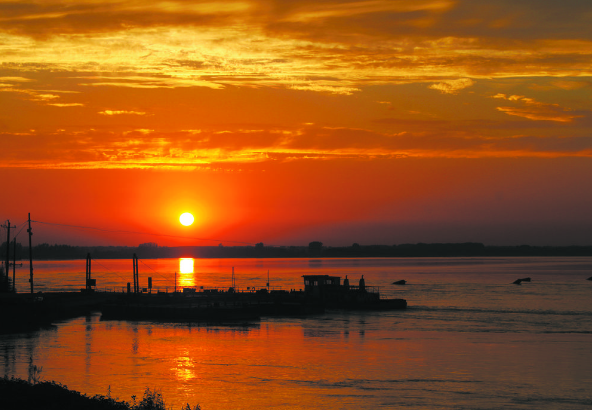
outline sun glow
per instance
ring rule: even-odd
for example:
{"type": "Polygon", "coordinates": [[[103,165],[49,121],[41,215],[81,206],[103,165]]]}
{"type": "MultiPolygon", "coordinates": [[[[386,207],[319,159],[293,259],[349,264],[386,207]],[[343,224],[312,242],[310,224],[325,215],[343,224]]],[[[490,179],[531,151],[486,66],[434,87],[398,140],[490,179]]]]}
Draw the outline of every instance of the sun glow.
{"type": "Polygon", "coordinates": [[[194,220],[194,216],[190,213],[183,213],[180,217],[179,219],[181,224],[185,226],[189,226],[193,224],[194,220]]]}

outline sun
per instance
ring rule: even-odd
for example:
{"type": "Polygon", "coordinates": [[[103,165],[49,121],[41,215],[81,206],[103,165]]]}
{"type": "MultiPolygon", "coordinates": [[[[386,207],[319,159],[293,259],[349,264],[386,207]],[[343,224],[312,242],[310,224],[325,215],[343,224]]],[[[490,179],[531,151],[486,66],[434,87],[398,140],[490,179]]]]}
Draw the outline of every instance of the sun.
{"type": "Polygon", "coordinates": [[[194,220],[194,216],[190,213],[183,213],[180,217],[179,219],[181,224],[185,226],[189,226],[193,224],[194,220]]]}

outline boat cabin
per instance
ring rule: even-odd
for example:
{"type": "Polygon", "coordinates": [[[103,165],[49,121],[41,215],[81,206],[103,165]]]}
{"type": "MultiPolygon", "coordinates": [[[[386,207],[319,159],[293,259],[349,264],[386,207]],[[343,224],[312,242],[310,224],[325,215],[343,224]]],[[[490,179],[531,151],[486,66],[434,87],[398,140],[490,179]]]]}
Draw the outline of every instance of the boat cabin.
{"type": "Polygon", "coordinates": [[[341,278],[336,276],[322,275],[303,275],[304,283],[305,287],[304,292],[307,296],[324,302],[333,307],[349,307],[360,306],[360,304],[367,304],[376,303],[380,298],[378,287],[366,286],[363,274],[359,281],[359,285],[350,285],[350,280],[346,277],[341,284],[341,278]]]}
{"type": "Polygon", "coordinates": [[[304,289],[305,293],[317,297],[324,297],[328,295],[342,294],[354,291],[364,293],[368,291],[373,293],[377,293],[377,289],[365,286],[365,281],[363,275],[359,281],[359,286],[351,285],[347,275],[342,284],[341,283],[341,278],[336,276],[322,275],[303,275],[305,288],[304,289]]]}

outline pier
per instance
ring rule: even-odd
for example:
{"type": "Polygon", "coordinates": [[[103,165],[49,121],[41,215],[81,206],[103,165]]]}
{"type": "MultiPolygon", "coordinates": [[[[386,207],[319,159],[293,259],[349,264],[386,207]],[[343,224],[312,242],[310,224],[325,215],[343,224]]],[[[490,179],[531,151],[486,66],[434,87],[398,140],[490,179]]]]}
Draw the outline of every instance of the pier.
{"type": "Polygon", "coordinates": [[[351,310],[382,310],[405,309],[408,303],[403,299],[381,299],[378,287],[366,286],[363,276],[357,285],[350,285],[347,277],[342,283],[340,277],[323,275],[303,275],[305,290],[278,290],[252,287],[242,290],[231,287],[225,290],[219,289],[187,288],[173,292],[99,292],[88,286],[77,292],[49,292],[30,294],[0,293],[0,333],[31,329],[99,311],[103,320],[156,320],[161,321],[210,323],[246,321],[256,321],[262,317],[281,316],[303,316],[322,313],[327,309],[351,310]]]}

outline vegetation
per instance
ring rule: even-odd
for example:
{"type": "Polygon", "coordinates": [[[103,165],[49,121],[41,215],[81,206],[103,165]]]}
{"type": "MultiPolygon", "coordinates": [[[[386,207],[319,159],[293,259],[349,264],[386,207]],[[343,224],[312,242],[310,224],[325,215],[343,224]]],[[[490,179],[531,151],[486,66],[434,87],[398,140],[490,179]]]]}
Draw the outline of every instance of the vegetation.
{"type": "MultiPolygon", "coordinates": [[[[369,257],[471,257],[480,256],[484,257],[505,256],[592,256],[592,246],[487,246],[481,243],[427,243],[388,245],[362,245],[355,243],[350,246],[337,247],[325,246],[321,241],[313,241],[307,246],[265,246],[261,241],[253,246],[193,246],[171,247],[142,244],[138,247],[114,246],[89,246],[51,245],[44,243],[33,246],[33,258],[39,260],[84,259],[89,252],[94,259],[129,259],[135,252],[140,259],[189,257],[206,258],[268,258],[369,257]]],[[[28,248],[17,244],[17,260],[28,259],[28,248]]],[[[5,245],[0,245],[0,259],[5,260],[5,245]]]]}
{"type": "MultiPolygon", "coordinates": [[[[56,382],[39,381],[38,373],[42,370],[38,369],[37,373],[29,376],[29,381],[13,378],[0,378],[0,409],[5,410],[36,410],[40,409],[51,410],[171,410],[170,406],[166,407],[164,399],[159,391],[146,388],[142,399],[138,403],[134,395],[131,402],[122,401],[110,397],[110,391],[107,396],[99,395],[89,397],[78,392],[70,390],[66,387],[56,382]]],[[[180,410],[201,410],[199,405],[192,407],[188,403],[180,410]]]]}

